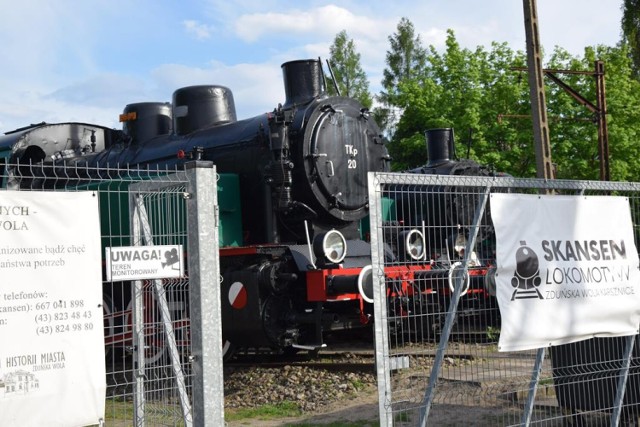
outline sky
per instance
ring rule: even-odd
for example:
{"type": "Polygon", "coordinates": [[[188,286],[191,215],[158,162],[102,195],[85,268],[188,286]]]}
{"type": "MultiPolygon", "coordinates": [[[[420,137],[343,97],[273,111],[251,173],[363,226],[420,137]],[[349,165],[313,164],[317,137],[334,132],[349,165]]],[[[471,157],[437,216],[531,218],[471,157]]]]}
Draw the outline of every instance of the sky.
{"type": "MultiPolygon", "coordinates": [[[[342,29],[354,41],[373,94],[379,93],[389,41],[402,17],[410,19],[425,48],[431,45],[442,52],[448,29],[452,29],[461,47],[473,49],[480,45],[490,49],[491,42],[506,42],[514,50],[525,51],[523,2],[518,0],[398,0],[391,1],[361,0],[324,1],[240,0],[28,0],[22,1],[0,0],[0,134],[32,123],[77,121],[119,128],[118,117],[128,103],[155,101],[170,102],[175,89],[191,85],[212,84],[227,86],[233,93],[238,119],[249,118],[270,111],[285,100],[281,66],[286,61],[314,58],[328,59],[330,46],[342,29]]],[[[557,45],[580,57],[586,46],[604,45],[615,46],[620,40],[621,0],[536,0],[541,45],[548,53],[557,45]]]]}

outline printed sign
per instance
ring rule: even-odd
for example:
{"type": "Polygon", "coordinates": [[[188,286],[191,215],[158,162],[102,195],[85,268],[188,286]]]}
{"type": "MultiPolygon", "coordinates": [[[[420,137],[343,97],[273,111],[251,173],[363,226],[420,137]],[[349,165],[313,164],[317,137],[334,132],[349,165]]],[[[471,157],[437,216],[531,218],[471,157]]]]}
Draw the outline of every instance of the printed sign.
{"type": "Polygon", "coordinates": [[[147,279],[174,278],[179,278],[184,276],[184,261],[182,245],[161,245],[159,246],[148,246],[114,247],[106,248],[106,269],[107,281],[117,281],[147,279]]]}
{"type": "Polygon", "coordinates": [[[98,198],[92,192],[0,192],[0,426],[74,426],[96,424],[104,417],[106,388],[98,198]]]}
{"type": "Polygon", "coordinates": [[[594,337],[611,337],[637,334],[640,320],[640,274],[628,199],[623,197],[502,194],[491,194],[491,213],[496,231],[497,249],[497,295],[502,320],[499,351],[525,350],[575,342],[594,337]]]}

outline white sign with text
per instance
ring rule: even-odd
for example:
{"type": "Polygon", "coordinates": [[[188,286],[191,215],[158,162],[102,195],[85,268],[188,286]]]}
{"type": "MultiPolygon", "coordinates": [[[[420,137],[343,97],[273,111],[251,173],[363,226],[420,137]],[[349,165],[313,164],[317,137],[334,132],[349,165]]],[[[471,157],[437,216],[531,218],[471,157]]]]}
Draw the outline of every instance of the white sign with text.
{"type": "Polygon", "coordinates": [[[99,213],[97,194],[90,192],[22,192],[4,191],[0,196],[0,426],[76,426],[98,424],[104,416],[106,391],[105,356],[104,344],[99,213]]]}
{"type": "Polygon", "coordinates": [[[640,274],[628,199],[624,197],[505,194],[491,194],[491,214],[496,232],[497,248],[496,252],[497,264],[496,284],[498,301],[502,320],[499,347],[500,351],[526,350],[575,342],[594,337],[611,337],[637,334],[640,320],[640,274]]]}
{"type": "Polygon", "coordinates": [[[184,276],[184,259],[182,245],[158,245],[151,246],[109,247],[105,249],[106,263],[106,275],[107,281],[117,281],[146,279],[179,278],[184,276]]]}

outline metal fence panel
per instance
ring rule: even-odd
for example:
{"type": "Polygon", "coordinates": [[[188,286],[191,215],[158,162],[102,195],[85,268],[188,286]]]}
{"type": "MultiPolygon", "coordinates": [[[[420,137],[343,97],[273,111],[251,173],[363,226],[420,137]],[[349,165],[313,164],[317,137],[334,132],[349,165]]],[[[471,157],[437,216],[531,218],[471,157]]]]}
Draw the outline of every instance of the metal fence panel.
{"type": "MultiPolygon", "coordinates": [[[[96,169],[34,165],[6,165],[6,169],[0,171],[0,180],[8,190],[72,191],[85,190],[96,191],[100,202],[102,253],[106,247],[149,245],[182,245],[185,250],[196,254],[185,262],[194,278],[162,279],[130,281],[103,281],[103,301],[107,379],[107,395],[105,425],[169,426],[180,425],[220,425],[223,421],[222,366],[221,345],[203,349],[203,342],[221,342],[220,320],[210,315],[203,324],[201,316],[192,317],[192,291],[197,293],[196,301],[219,301],[219,284],[216,181],[215,169],[210,162],[193,162],[186,171],[140,170],[117,168],[96,169]],[[203,391],[203,381],[209,390],[203,391]]],[[[194,312],[201,313],[203,308],[197,307],[194,312]]]]}
{"type": "MultiPolygon", "coordinates": [[[[144,425],[148,420],[156,417],[155,409],[160,407],[162,417],[182,418],[187,426],[192,425],[191,405],[187,392],[186,378],[182,360],[190,354],[188,329],[175,326],[185,324],[189,321],[188,284],[187,280],[155,280],[137,280],[132,283],[133,335],[133,352],[135,385],[133,397],[135,425],[144,425]],[[162,378],[163,382],[156,384],[146,382],[149,376],[162,378]],[[164,405],[157,404],[165,401],[164,405]]],[[[152,246],[158,244],[184,244],[188,235],[185,200],[186,184],[151,180],[133,184],[129,188],[129,204],[133,246],[152,246]]]]}
{"type": "Polygon", "coordinates": [[[376,344],[380,425],[613,425],[637,421],[640,411],[640,353],[636,336],[617,338],[600,338],[544,349],[514,352],[499,352],[497,347],[501,321],[495,293],[495,241],[488,203],[490,194],[497,192],[602,195],[623,195],[629,198],[637,248],[640,223],[640,183],[627,183],[451,176],[381,173],[370,173],[369,179],[376,344]],[[414,244],[412,230],[419,230],[424,237],[424,256],[414,244]]]}

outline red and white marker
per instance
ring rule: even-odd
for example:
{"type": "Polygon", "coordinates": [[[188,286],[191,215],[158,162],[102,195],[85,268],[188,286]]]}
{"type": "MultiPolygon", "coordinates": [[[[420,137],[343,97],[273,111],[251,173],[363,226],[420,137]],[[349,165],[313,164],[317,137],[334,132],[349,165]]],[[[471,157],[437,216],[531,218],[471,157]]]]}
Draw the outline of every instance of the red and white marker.
{"type": "Polygon", "coordinates": [[[244,308],[247,303],[247,294],[246,287],[240,282],[234,282],[230,287],[228,297],[230,303],[232,307],[239,310],[244,308]]]}

